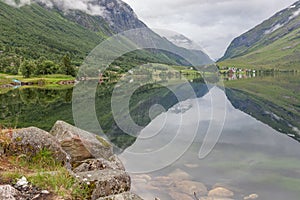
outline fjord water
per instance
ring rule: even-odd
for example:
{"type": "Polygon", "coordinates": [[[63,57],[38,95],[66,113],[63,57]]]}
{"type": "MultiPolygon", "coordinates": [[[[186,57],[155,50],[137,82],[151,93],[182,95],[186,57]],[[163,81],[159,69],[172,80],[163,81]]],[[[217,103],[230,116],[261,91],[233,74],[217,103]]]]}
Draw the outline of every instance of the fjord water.
{"type": "MultiPolygon", "coordinates": [[[[140,160],[135,160],[130,156],[128,156],[128,152],[145,153],[162,148],[178,134],[183,134],[182,140],[194,131],[185,128],[183,133],[178,133],[179,124],[177,123],[184,114],[187,117],[191,116],[190,121],[192,123],[196,123],[200,122],[197,136],[192,145],[184,154],[181,158],[165,168],[155,172],[143,174],[133,174],[133,185],[136,192],[146,199],[152,199],[156,197],[163,199],[169,199],[177,192],[181,192],[180,188],[175,188],[179,181],[186,180],[196,182],[200,182],[211,188],[216,185],[223,186],[230,188],[235,192],[235,199],[242,199],[246,196],[254,193],[259,195],[259,199],[270,199],[274,200],[289,199],[298,199],[300,194],[300,146],[298,142],[287,136],[274,130],[267,125],[260,122],[248,115],[234,108],[228,100],[226,103],[226,118],[222,133],[215,147],[209,155],[203,159],[199,159],[198,154],[211,119],[210,116],[210,109],[219,109],[220,105],[212,105],[210,95],[222,97],[226,93],[217,87],[211,89],[209,93],[203,97],[185,102],[191,105],[189,110],[182,113],[175,113],[171,110],[161,115],[169,115],[171,120],[164,122],[165,126],[161,131],[154,136],[147,138],[148,130],[155,130],[161,126],[162,120],[160,115],[150,123],[141,134],[141,137],[146,139],[137,139],[135,143],[120,155],[129,171],[139,165],[148,164],[154,166],[158,164],[147,158],[147,154],[142,164],[140,160]],[[193,110],[198,104],[202,112],[200,121],[193,119],[193,110]]],[[[170,151],[167,157],[172,157],[174,152],[170,151]]],[[[191,188],[190,199],[194,196],[191,188]]],[[[194,127],[193,124],[189,124],[187,126],[194,127]]],[[[216,112],[223,112],[221,109],[216,112]]],[[[179,147],[175,146],[174,151],[179,147]]],[[[162,162],[165,157],[161,157],[162,162]]]]}
{"type": "MultiPolygon", "coordinates": [[[[197,182],[205,184],[209,189],[217,185],[224,186],[234,191],[235,195],[234,199],[242,199],[246,196],[254,193],[259,195],[259,199],[266,199],[279,200],[283,199],[296,200],[300,197],[300,143],[294,138],[290,137],[271,128],[276,120],[268,125],[233,107],[232,102],[238,104],[241,100],[232,94],[228,101],[224,91],[217,87],[208,88],[200,82],[190,82],[196,90],[197,98],[188,98],[182,102],[184,109],[181,109],[172,92],[162,88],[148,88],[137,93],[132,102],[133,106],[132,117],[145,127],[141,133],[140,138],[136,139],[128,136],[117,128],[110,113],[110,95],[113,87],[109,85],[101,86],[96,97],[96,108],[102,128],[107,132],[108,136],[114,144],[124,150],[120,155],[129,171],[133,171],[137,166],[147,163],[154,168],[157,163],[148,160],[135,160],[128,156],[128,152],[146,153],[163,148],[179,133],[180,137],[177,142],[178,148],[195,131],[194,127],[198,127],[196,138],[191,141],[191,145],[179,159],[164,168],[150,173],[132,174],[134,191],[146,199],[153,199],[157,197],[169,200],[176,190],[183,193],[180,189],[176,188],[177,179],[197,182]],[[223,107],[219,105],[220,101],[226,99],[223,103],[226,107],[226,116],[224,126],[216,145],[209,155],[203,159],[199,159],[199,151],[209,127],[209,123],[217,118],[211,118],[212,109],[221,114],[225,111],[223,107]],[[149,109],[154,104],[162,104],[166,111],[157,116],[146,117],[149,113],[149,109]],[[216,105],[212,104],[211,95],[220,99],[216,105]],[[189,119],[187,123],[182,123],[181,117],[189,119]],[[194,117],[199,108],[199,118],[194,117]],[[160,131],[162,121],[165,127],[160,131]],[[179,129],[179,125],[183,125],[183,129],[179,129]],[[180,134],[177,130],[183,130],[180,134]]],[[[19,127],[36,126],[49,131],[56,120],[63,120],[73,124],[72,113],[72,88],[61,89],[31,88],[20,88],[0,94],[0,124],[6,127],[19,127]]],[[[269,84],[282,84],[287,87],[298,88],[299,79],[285,74],[285,81],[280,82],[277,76],[258,77],[254,82],[267,78],[269,84]],[[290,85],[285,85],[287,80],[290,85]]],[[[171,157],[177,151],[172,149],[164,155],[171,157]]],[[[185,194],[193,199],[193,190],[185,194]]],[[[253,109],[251,113],[255,116],[257,110],[253,109]]],[[[287,100],[285,95],[282,100],[287,100]]],[[[164,161],[163,155],[160,162],[164,161]]]]}

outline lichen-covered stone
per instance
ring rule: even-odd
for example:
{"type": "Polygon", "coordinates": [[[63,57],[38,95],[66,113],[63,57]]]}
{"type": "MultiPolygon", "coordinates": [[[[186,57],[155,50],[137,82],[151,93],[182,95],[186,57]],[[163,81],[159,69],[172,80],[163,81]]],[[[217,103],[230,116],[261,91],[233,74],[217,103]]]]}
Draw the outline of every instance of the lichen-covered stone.
{"type": "Polygon", "coordinates": [[[97,171],[93,171],[77,173],[78,178],[81,182],[85,182],[90,184],[90,187],[93,189],[91,199],[95,200],[101,197],[107,197],[107,196],[119,194],[130,191],[131,185],[131,181],[130,176],[124,171],[118,170],[114,170],[104,169],[106,170],[97,171]]]}
{"type": "Polygon", "coordinates": [[[102,158],[109,159],[113,154],[112,146],[104,139],[96,135],[80,129],[73,126],[62,121],[57,121],[50,132],[53,135],[57,138],[61,145],[63,149],[67,152],[70,157],[72,162],[82,161],[86,159],[97,158],[102,158]]]}
{"type": "Polygon", "coordinates": [[[125,192],[125,193],[114,195],[106,197],[102,197],[96,200],[143,200],[142,198],[135,194],[130,192],[125,192]]]}
{"type": "Polygon", "coordinates": [[[16,197],[21,195],[20,192],[11,186],[9,185],[0,185],[0,199],[7,200],[16,200],[16,197]]]}
{"type": "MultiPolygon", "coordinates": [[[[79,162],[79,166],[74,169],[73,171],[76,173],[80,172],[84,172],[91,171],[108,169],[121,170],[125,171],[125,170],[124,166],[121,165],[117,162],[109,161],[105,159],[101,158],[97,158],[99,159],[90,159],[79,162]]],[[[116,157],[115,155],[114,157],[116,157]]]]}
{"type": "Polygon", "coordinates": [[[20,129],[13,131],[10,141],[10,143],[5,150],[5,154],[12,155],[19,155],[24,154],[27,156],[33,156],[40,152],[41,150],[46,149],[52,152],[53,158],[59,161],[66,163],[67,161],[67,156],[66,152],[62,149],[57,139],[47,132],[42,130],[35,127],[31,127],[27,128],[20,129]]]}
{"type": "Polygon", "coordinates": [[[125,172],[125,167],[122,162],[117,155],[115,155],[111,156],[108,160],[109,161],[118,167],[119,170],[124,170],[125,172]]]}

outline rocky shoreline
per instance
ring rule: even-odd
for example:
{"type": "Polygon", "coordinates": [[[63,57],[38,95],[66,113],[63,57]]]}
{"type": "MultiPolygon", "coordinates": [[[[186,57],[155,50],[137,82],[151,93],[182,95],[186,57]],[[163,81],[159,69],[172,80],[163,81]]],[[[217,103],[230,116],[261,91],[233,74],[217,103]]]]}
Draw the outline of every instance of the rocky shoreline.
{"type": "MultiPolygon", "coordinates": [[[[117,156],[113,154],[112,145],[108,143],[105,139],[95,135],[79,129],[64,122],[58,120],[49,133],[40,129],[33,127],[21,129],[9,132],[1,136],[0,141],[0,157],[11,156],[23,156],[32,157],[44,149],[51,150],[54,160],[62,163],[68,171],[80,184],[84,184],[89,192],[88,199],[95,200],[112,200],[116,199],[133,200],[141,200],[142,198],[130,192],[131,186],[131,179],[129,175],[126,171],[122,163],[117,156]]],[[[58,197],[52,198],[51,193],[39,189],[29,183],[21,187],[16,184],[12,184],[0,185],[0,199],[16,200],[35,199],[59,199],[58,197]]],[[[23,177],[24,181],[27,178],[23,177]]]]}
{"type": "MultiPolygon", "coordinates": [[[[147,191],[157,195],[162,188],[172,200],[232,200],[236,199],[236,194],[225,186],[218,184],[210,188],[199,182],[193,181],[189,174],[179,169],[176,170],[166,176],[151,177],[150,175],[142,174],[129,175],[120,159],[114,154],[112,145],[103,138],[75,127],[62,121],[57,121],[49,133],[35,127],[6,131],[0,131],[0,200],[45,200],[81,199],[98,200],[142,200],[142,198],[130,191],[147,191]],[[29,158],[33,158],[46,149],[51,152],[51,157],[46,159],[54,159],[55,163],[59,163],[66,172],[61,174],[68,179],[77,180],[71,184],[79,185],[83,190],[76,196],[62,197],[50,190],[38,187],[32,183],[27,179],[26,174],[20,174],[19,163],[14,161],[17,165],[9,165],[4,158],[13,157],[18,160],[24,157],[29,158]],[[16,179],[9,182],[2,181],[2,173],[11,169],[15,167],[16,179]]],[[[248,195],[242,195],[239,199],[248,200],[260,198],[257,194],[252,194],[248,195]]],[[[53,176],[61,172],[55,171],[42,171],[43,175],[53,176]]],[[[164,200],[159,198],[149,197],[144,194],[144,199],[149,199],[164,200]]],[[[39,159],[33,159],[33,166],[36,162],[40,162],[39,159]]]]}

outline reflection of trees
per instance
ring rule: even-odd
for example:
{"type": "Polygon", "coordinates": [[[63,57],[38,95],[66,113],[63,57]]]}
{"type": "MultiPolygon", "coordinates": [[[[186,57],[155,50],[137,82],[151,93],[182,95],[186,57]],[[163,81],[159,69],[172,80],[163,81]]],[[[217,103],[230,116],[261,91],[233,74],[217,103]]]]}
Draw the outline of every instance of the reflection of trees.
{"type": "MultiPolygon", "coordinates": [[[[151,121],[149,114],[149,110],[153,105],[158,104],[162,106],[167,110],[179,102],[174,93],[167,88],[157,84],[148,84],[141,87],[137,90],[134,93],[131,97],[129,111],[130,109],[130,114],[135,123],[141,126],[147,126],[151,121]]],[[[108,89],[104,86],[100,86],[97,91],[96,110],[100,124],[103,130],[114,144],[123,149],[131,145],[135,140],[135,138],[125,133],[120,129],[119,129],[114,120],[111,111],[111,98],[112,88],[108,89]],[[107,95],[102,95],[105,91],[107,95]]],[[[191,83],[190,83],[195,92],[196,96],[200,97],[206,94],[208,91],[207,87],[203,83],[203,79],[198,79],[191,83]]],[[[183,90],[186,88],[184,85],[180,85],[176,88],[179,90],[183,90]]],[[[190,98],[186,95],[186,99],[190,98]]],[[[130,134],[136,134],[135,132],[130,134]]]]}
{"type": "Polygon", "coordinates": [[[19,92],[20,97],[21,101],[25,104],[30,104],[30,103],[34,104],[37,103],[37,98],[38,94],[36,89],[32,88],[28,88],[24,89],[20,89],[19,92]]]}
{"type": "Polygon", "coordinates": [[[13,90],[8,92],[4,94],[0,95],[0,125],[7,127],[15,126],[19,127],[36,126],[48,130],[52,127],[56,120],[61,119],[61,120],[72,121],[71,116],[72,116],[71,109],[72,89],[66,89],[56,90],[32,88],[21,88],[23,89],[13,90]],[[69,111],[62,115],[58,112],[64,112],[64,110],[60,108],[68,104],[64,109],[69,111]]]}
{"type": "MultiPolygon", "coordinates": [[[[27,88],[17,90],[13,90],[5,94],[0,95],[0,125],[9,126],[18,120],[18,127],[36,126],[46,130],[50,130],[54,123],[58,120],[63,120],[73,124],[72,109],[72,89],[61,89],[27,88]]],[[[149,124],[151,120],[149,116],[149,110],[153,105],[158,104],[162,105],[167,110],[178,102],[176,96],[167,88],[157,84],[148,84],[139,88],[132,96],[130,102],[130,113],[134,121],[141,126],[145,126],[149,124]]],[[[97,88],[95,109],[101,126],[111,141],[121,148],[125,148],[129,146],[135,141],[134,137],[128,135],[119,129],[114,120],[112,115],[111,104],[111,97],[115,84],[109,83],[104,83],[97,88]]],[[[202,96],[207,93],[207,89],[203,84],[203,80],[200,79],[193,82],[194,83],[190,83],[198,97],[202,96]]],[[[177,89],[181,90],[186,87],[179,85],[177,89]]]]}
{"type": "Polygon", "coordinates": [[[55,90],[49,89],[29,88],[23,88],[25,89],[20,89],[19,92],[20,100],[21,100],[23,104],[36,104],[46,106],[50,104],[50,103],[54,103],[58,101],[61,101],[70,102],[72,98],[72,90],[55,90]]]}

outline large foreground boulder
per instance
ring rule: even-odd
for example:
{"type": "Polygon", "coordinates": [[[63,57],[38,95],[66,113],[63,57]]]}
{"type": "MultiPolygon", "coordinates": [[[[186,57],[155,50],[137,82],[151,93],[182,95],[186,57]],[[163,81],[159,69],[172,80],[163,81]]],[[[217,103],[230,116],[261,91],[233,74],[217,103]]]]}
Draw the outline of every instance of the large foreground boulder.
{"type": "Polygon", "coordinates": [[[33,156],[45,149],[50,150],[53,154],[52,153],[53,158],[59,161],[66,163],[68,157],[65,151],[61,147],[57,139],[47,132],[42,130],[35,127],[26,128],[20,129],[13,131],[11,135],[6,137],[10,138],[9,139],[5,147],[5,154],[10,155],[25,155],[29,157],[33,156]]]}
{"type": "Polygon", "coordinates": [[[109,159],[113,154],[113,150],[112,145],[102,138],[96,135],[80,129],[73,126],[62,121],[57,121],[50,132],[54,136],[58,139],[62,148],[67,152],[71,159],[72,164],[73,163],[78,161],[82,161],[87,159],[96,158],[100,158],[109,159]]]}
{"type": "Polygon", "coordinates": [[[96,171],[92,171],[77,173],[76,174],[81,182],[84,182],[89,183],[92,190],[92,195],[90,199],[95,200],[101,197],[105,197],[119,194],[130,191],[131,185],[131,180],[129,174],[124,171],[119,170],[115,170],[105,169],[107,170],[96,171]]]}

